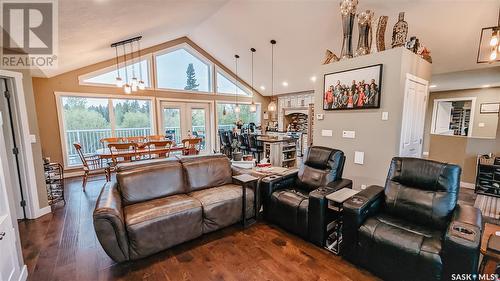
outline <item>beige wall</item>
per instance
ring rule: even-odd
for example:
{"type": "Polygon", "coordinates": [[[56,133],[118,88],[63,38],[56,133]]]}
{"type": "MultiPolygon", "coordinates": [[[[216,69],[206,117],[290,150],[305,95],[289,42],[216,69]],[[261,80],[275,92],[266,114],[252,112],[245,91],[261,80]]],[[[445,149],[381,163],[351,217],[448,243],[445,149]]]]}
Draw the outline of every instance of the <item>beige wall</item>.
{"type": "MultiPolygon", "coordinates": [[[[107,67],[114,64],[114,59],[105,61],[72,71],[50,78],[33,78],[33,89],[35,94],[36,110],[40,132],[40,136],[42,147],[42,153],[44,157],[50,157],[52,161],[63,163],[63,155],[56,104],[56,100],[54,92],[65,92],[90,93],[108,95],[123,95],[122,89],[111,87],[107,87],[85,86],[79,85],[78,76],[107,67]]],[[[235,97],[209,94],[195,94],[161,90],[145,90],[129,96],[144,96],[160,98],[167,98],[212,101],[235,101],[235,97]]],[[[186,37],[182,37],[144,50],[140,53],[143,55],[165,49],[183,43],[187,43],[203,55],[212,61],[230,75],[235,77],[234,73],[186,37]]],[[[254,98],[255,102],[261,103],[262,112],[264,112],[269,102],[269,98],[261,96],[257,90],[254,98]]],[[[239,102],[250,102],[252,98],[246,98],[240,97],[239,102]]],[[[248,87],[251,88],[248,84],[238,78],[239,81],[248,87]]],[[[261,116],[262,122],[266,121],[261,116]]]]}
{"type": "Polygon", "coordinates": [[[314,137],[314,145],[331,147],[343,150],[347,158],[343,176],[354,180],[354,188],[359,188],[361,184],[369,185],[374,184],[383,185],[386,178],[391,158],[399,154],[401,120],[406,72],[430,81],[431,65],[405,49],[397,48],[378,53],[321,66],[318,71],[319,75],[382,63],[383,67],[381,102],[381,109],[333,111],[324,111],[322,103],[323,87],[323,79],[320,79],[316,86],[315,93],[315,114],[324,113],[324,120],[315,120],[314,137]],[[354,164],[354,151],[364,151],[364,165],[354,164]],[[342,130],[351,130],[356,132],[356,139],[342,139],[342,130]],[[323,129],[333,130],[333,137],[320,136],[323,129]],[[383,111],[389,112],[389,120],[382,122],[381,117],[383,111]]]}
{"type": "Polygon", "coordinates": [[[461,166],[463,170],[462,175],[462,181],[468,183],[475,183],[476,160],[478,154],[495,153],[500,154],[500,122],[498,122],[498,115],[492,114],[480,114],[480,104],[490,102],[500,102],[500,87],[493,88],[464,90],[440,92],[431,93],[428,105],[425,130],[427,138],[424,144],[424,150],[429,151],[429,158],[439,161],[457,164],[461,166]],[[434,100],[446,98],[456,98],[459,97],[476,97],[476,102],[473,126],[472,130],[473,134],[472,138],[457,136],[443,136],[430,134],[430,130],[432,117],[434,100]],[[485,127],[481,128],[477,124],[481,122],[485,123],[485,127]],[[473,137],[478,135],[482,137],[489,137],[490,139],[473,137]]]}

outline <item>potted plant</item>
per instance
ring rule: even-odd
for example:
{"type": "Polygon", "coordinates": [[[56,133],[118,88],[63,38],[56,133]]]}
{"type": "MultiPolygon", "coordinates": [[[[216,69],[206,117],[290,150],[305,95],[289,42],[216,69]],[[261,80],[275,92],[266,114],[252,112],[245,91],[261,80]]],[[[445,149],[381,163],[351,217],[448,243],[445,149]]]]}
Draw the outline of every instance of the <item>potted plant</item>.
{"type": "Polygon", "coordinates": [[[233,160],[236,161],[241,161],[242,159],[242,152],[238,151],[240,150],[240,145],[238,141],[239,140],[234,139],[231,145],[233,152],[232,151],[233,160]]]}

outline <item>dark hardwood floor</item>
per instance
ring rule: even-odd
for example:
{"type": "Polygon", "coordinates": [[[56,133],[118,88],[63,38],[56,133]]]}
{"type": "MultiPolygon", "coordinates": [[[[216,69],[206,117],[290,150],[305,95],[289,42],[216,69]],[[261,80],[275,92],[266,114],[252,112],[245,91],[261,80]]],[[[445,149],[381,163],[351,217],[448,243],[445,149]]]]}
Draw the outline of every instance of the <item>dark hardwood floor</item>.
{"type": "Polygon", "coordinates": [[[238,226],[233,226],[201,237],[145,259],[121,264],[114,263],[101,248],[93,229],[92,212],[104,180],[92,181],[88,183],[85,193],[81,190],[81,179],[71,179],[66,181],[66,206],[55,207],[52,213],[35,220],[21,222],[19,226],[24,258],[29,270],[29,280],[43,281],[70,280],[90,281],[97,280],[378,280],[367,271],[362,270],[334,255],[282,230],[264,223],[258,223],[245,230],[238,226]]]}

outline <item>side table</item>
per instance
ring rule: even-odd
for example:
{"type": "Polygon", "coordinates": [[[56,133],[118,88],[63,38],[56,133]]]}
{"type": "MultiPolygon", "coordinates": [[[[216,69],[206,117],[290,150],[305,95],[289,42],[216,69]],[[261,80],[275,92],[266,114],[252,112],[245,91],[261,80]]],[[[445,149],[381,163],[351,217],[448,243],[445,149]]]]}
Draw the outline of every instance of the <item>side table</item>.
{"type": "Polygon", "coordinates": [[[242,222],[244,229],[257,221],[256,220],[258,213],[258,208],[257,199],[258,195],[257,184],[258,178],[247,174],[240,174],[242,175],[233,176],[233,182],[242,186],[242,222]],[[247,218],[246,210],[246,206],[247,188],[253,189],[254,193],[254,218],[247,218]]]}
{"type": "Polygon", "coordinates": [[[343,188],[339,190],[330,194],[325,197],[328,201],[328,209],[337,214],[336,219],[329,223],[327,227],[328,236],[327,236],[325,248],[330,251],[337,255],[341,254],[340,253],[340,244],[342,241],[342,217],[343,203],[358,193],[360,191],[347,188],[343,188]]]}

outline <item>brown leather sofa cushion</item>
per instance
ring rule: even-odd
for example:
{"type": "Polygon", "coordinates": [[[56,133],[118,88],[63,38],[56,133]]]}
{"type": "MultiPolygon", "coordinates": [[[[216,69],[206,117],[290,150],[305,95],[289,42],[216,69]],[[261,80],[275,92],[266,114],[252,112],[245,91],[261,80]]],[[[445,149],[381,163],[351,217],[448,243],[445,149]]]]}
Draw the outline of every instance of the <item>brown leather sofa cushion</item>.
{"type": "Polygon", "coordinates": [[[169,161],[155,165],[139,167],[135,169],[118,172],[116,177],[118,182],[124,205],[128,205],[158,198],[187,192],[182,165],[177,161],[169,161]]]}
{"type": "MultiPolygon", "coordinates": [[[[210,188],[189,193],[188,195],[198,200],[201,204],[203,208],[203,233],[208,233],[233,224],[241,220],[242,214],[242,187],[238,185],[230,184],[229,184],[218,187],[210,188]]],[[[246,216],[249,218],[254,216],[254,193],[252,189],[247,188],[246,195],[247,202],[246,205],[246,216]]]]}
{"type": "Polygon", "coordinates": [[[213,187],[221,186],[223,185],[232,183],[232,171],[229,159],[223,155],[213,155],[209,157],[187,158],[180,158],[185,171],[189,189],[189,191],[195,191],[213,187]]]}
{"type": "Polygon", "coordinates": [[[199,201],[191,197],[181,194],[148,201],[127,206],[124,209],[125,222],[129,238],[130,254],[130,259],[137,259],[161,251],[170,247],[195,238],[202,235],[202,207],[199,201]]]}

